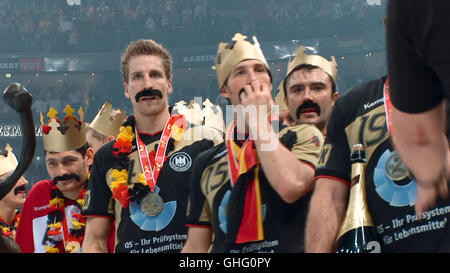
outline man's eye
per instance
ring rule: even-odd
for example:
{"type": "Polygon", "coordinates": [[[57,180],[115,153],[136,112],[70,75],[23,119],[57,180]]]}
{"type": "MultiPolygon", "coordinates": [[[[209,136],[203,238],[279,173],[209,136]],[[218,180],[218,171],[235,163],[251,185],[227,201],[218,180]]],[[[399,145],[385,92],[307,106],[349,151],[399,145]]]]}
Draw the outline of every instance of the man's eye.
{"type": "Polygon", "coordinates": [[[47,165],[51,167],[54,167],[58,165],[57,162],[47,162],[47,165]]]}
{"type": "Polygon", "coordinates": [[[316,86],[312,89],[317,90],[322,90],[323,88],[323,86],[316,86]]]}
{"type": "Polygon", "coordinates": [[[68,159],[63,161],[63,165],[70,165],[74,164],[76,160],[72,159],[68,159]]]}

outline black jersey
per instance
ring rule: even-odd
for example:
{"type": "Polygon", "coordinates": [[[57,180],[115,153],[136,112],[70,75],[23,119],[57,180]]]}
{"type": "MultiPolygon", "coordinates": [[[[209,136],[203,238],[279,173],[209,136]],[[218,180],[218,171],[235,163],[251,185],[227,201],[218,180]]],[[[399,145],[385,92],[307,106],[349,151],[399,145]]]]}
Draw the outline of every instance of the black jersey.
{"type": "MultiPolygon", "coordinates": [[[[237,244],[227,239],[227,205],[233,188],[230,183],[228,161],[226,144],[223,143],[200,154],[194,163],[191,186],[190,206],[188,210],[188,226],[198,226],[212,229],[214,234],[212,252],[226,253],[277,252],[304,252],[304,232],[305,220],[310,197],[310,192],[294,203],[289,204],[283,201],[270,185],[261,167],[259,172],[264,232],[264,240],[260,241],[237,244]]],[[[296,155],[298,159],[315,169],[323,139],[321,132],[313,125],[301,125],[294,127],[288,127],[281,130],[279,134],[280,142],[296,155]]],[[[237,141],[237,145],[243,145],[237,141]]]]}
{"type": "Polygon", "coordinates": [[[388,22],[386,31],[388,71],[390,75],[391,97],[393,105],[401,111],[411,113],[420,113],[429,110],[437,105],[444,99],[450,100],[450,55],[447,51],[450,47],[450,38],[448,34],[450,26],[448,15],[450,11],[450,1],[444,0],[425,1],[421,0],[407,0],[399,1],[391,0],[388,4],[387,12],[388,22]]]}
{"type": "MultiPolygon", "coordinates": [[[[142,253],[173,252],[180,252],[187,238],[186,216],[189,188],[189,180],[191,173],[193,160],[201,152],[206,150],[221,141],[220,134],[208,139],[196,139],[195,136],[205,136],[204,132],[191,134],[194,129],[185,130],[184,136],[190,136],[173,144],[173,148],[168,147],[166,153],[167,159],[164,164],[157,181],[155,192],[162,197],[164,204],[162,212],[155,216],[144,215],[139,201],[130,201],[129,206],[125,209],[113,196],[110,186],[112,181],[110,174],[113,168],[113,142],[106,144],[96,153],[82,215],[98,217],[110,217],[115,219],[116,231],[115,252],[142,253]]],[[[129,181],[134,185],[137,181],[140,173],[142,173],[140,163],[136,149],[136,141],[133,139],[133,147],[128,157],[133,170],[129,175],[129,181]]],[[[146,145],[149,152],[153,151],[159,142],[162,132],[154,134],[140,134],[141,139],[146,145]]]]}
{"type": "Polygon", "coordinates": [[[364,145],[367,158],[366,185],[368,205],[382,244],[382,252],[450,252],[450,234],[449,230],[450,210],[450,199],[439,200],[436,206],[423,214],[424,220],[420,221],[415,215],[414,207],[417,191],[415,180],[410,178],[407,170],[398,155],[392,147],[389,133],[386,124],[383,90],[386,77],[352,88],[337,101],[330,120],[327,137],[323,146],[318,166],[316,170],[316,178],[327,177],[345,183],[350,186],[350,173],[351,169],[350,158],[351,147],[355,144],[360,143],[364,145]]]}

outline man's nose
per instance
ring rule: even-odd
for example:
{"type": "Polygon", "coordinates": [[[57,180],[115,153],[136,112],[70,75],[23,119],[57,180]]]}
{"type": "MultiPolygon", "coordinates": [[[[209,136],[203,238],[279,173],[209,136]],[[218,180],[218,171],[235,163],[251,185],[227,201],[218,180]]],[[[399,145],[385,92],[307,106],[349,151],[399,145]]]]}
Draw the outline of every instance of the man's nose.
{"type": "Polygon", "coordinates": [[[152,89],[153,87],[153,82],[150,76],[149,75],[145,75],[144,78],[144,89],[152,89]]]}
{"type": "Polygon", "coordinates": [[[313,101],[313,98],[312,93],[310,88],[306,88],[304,92],[304,96],[303,97],[304,101],[313,101]]]}
{"type": "Polygon", "coordinates": [[[63,164],[64,163],[59,162],[57,167],[56,170],[56,175],[58,176],[62,176],[70,173],[70,171],[68,167],[63,164]]]}

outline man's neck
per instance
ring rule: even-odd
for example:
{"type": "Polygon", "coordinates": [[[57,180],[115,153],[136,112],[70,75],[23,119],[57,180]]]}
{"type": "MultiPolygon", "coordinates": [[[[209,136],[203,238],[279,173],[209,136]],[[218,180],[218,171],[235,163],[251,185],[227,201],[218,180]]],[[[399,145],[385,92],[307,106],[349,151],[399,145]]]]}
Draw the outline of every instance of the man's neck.
{"type": "Polygon", "coordinates": [[[157,114],[149,116],[145,116],[137,114],[138,113],[135,114],[137,130],[141,133],[154,133],[163,130],[166,123],[170,116],[168,109],[166,110],[161,112],[157,114]]]}
{"type": "Polygon", "coordinates": [[[16,210],[5,204],[2,203],[4,202],[0,202],[0,217],[9,224],[13,224],[16,210]]]}

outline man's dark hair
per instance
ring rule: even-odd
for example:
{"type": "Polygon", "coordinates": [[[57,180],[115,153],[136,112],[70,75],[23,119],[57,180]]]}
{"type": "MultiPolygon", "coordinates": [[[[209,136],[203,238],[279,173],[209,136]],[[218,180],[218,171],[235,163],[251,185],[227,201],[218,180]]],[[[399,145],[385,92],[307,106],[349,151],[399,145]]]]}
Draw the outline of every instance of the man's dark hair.
{"type": "MultiPolygon", "coordinates": [[[[288,75],[283,82],[283,86],[284,92],[285,97],[287,97],[287,88],[286,88],[288,83],[291,79],[294,72],[297,71],[301,70],[303,69],[307,71],[311,71],[318,68],[320,69],[320,67],[314,65],[308,64],[301,64],[293,69],[288,75]]],[[[332,77],[326,72],[332,84],[332,95],[335,91],[336,93],[336,85],[332,77]]]]}
{"type": "MultiPolygon", "coordinates": [[[[81,154],[83,159],[84,158],[85,158],[87,151],[87,150],[89,147],[88,143],[85,143],[83,146],[75,150],[77,152],[81,154]]],[[[55,152],[49,152],[45,150],[44,149],[45,153],[45,154],[50,153],[57,153],[55,152]]]]}

